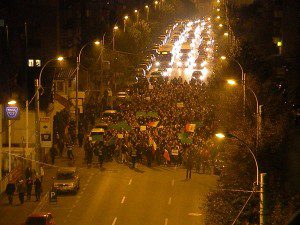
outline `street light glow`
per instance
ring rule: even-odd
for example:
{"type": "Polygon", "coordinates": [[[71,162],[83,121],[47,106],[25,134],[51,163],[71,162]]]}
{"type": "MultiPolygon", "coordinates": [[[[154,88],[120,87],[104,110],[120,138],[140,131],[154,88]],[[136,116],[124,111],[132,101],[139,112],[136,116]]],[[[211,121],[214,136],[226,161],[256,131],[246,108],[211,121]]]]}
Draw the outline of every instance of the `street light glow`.
{"type": "Polygon", "coordinates": [[[144,7],[147,9],[150,7],[147,5],[144,7]]]}
{"type": "Polygon", "coordinates": [[[228,84],[232,86],[237,84],[235,80],[233,79],[228,79],[227,81],[227,85],[228,84]]]}
{"type": "Polygon", "coordinates": [[[124,19],[127,20],[129,18],[127,14],[125,17],[124,15],[124,19]]]}
{"type": "Polygon", "coordinates": [[[227,31],[226,33],[225,31],[224,36],[228,36],[229,35],[227,31]]]}
{"type": "Polygon", "coordinates": [[[63,61],[65,59],[61,56],[60,56],[56,59],[59,61],[63,61]]]}
{"type": "Polygon", "coordinates": [[[220,139],[226,138],[224,137],[226,136],[222,133],[216,133],[215,136],[220,139]]]}
{"type": "Polygon", "coordinates": [[[97,41],[94,42],[95,45],[100,45],[101,42],[97,40],[97,41]]]}
{"type": "Polygon", "coordinates": [[[9,102],[8,100],[8,105],[15,105],[17,102],[14,100],[10,100],[9,102]]]}
{"type": "Polygon", "coordinates": [[[223,27],[223,24],[219,24],[219,27],[223,27]]]}
{"type": "Polygon", "coordinates": [[[136,9],[135,8],[134,13],[138,13],[138,10],[136,9]]]}
{"type": "Polygon", "coordinates": [[[114,28],[114,30],[118,30],[118,26],[114,26],[113,30],[114,28]]]}
{"type": "Polygon", "coordinates": [[[156,4],[154,5],[158,5],[158,1],[153,2],[156,4]]]}
{"type": "Polygon", "coordinates": [[[225,60],[226,58],[226,56],[221,56],[220,58],[221,60],[225,60]]]}
{"type": "Polygon", "coordinates": [[[219,19],[222,17],[218,16],[215,18],[219,19]]]}
{"type": "Polygon", "coordinates": [[[219,12],[220,10],[218,7],[217,11],[219,12]]]}

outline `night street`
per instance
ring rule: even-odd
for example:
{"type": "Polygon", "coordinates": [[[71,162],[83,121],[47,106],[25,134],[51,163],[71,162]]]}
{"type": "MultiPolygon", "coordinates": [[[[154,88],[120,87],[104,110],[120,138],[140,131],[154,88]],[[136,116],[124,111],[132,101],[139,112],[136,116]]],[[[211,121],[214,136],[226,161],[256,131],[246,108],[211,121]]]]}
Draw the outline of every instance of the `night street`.
{"type": "Polygon", "coordinates": [[[35,1],[13,0],[0,0],[0,225],[246,225],[300,225],[300,171],[299,156],[300,134],[300,1],[284,0],[72,0],[41,0],[35,1]]]}
{"type": "Polygon", "coordinates": [[[38,207],[38,211],[46,212],[51,211],[56,219],[57,224],[99,224],[103,225],[118,224],[127,224],[136,225],[143,224],[148,225],[165,224],[174,224],[178,225],[191,224],[203,224],[203,207],[204,199],[209,190],[215,186],[217,177],[209,175],[202,175],[193,173],[191,180],[185,181],[185,171],[183,168],[167,167],[162,166],[158,167],[150,168],[140,165],[134,170],[128,168],[128,166],[114,163],[106,163],[103,172],[96,168],[89,169],[85,168],[80,168],[81,188],[77,195],[59,195],[57,204],[45,202],[42,207],[38,207]]]}

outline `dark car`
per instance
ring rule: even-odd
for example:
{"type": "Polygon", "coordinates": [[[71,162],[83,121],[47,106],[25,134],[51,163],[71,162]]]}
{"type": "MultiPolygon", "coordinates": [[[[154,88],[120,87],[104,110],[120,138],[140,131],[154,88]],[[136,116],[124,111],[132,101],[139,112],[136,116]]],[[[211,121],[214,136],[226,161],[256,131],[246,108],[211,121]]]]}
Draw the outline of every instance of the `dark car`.
{"type": "Polygon", "coordinates": [[[36,213],[27,217],[26,222],[22,224],[25,225],[55,225],[55,222],[51,214],[52,213],[36,213]]]}

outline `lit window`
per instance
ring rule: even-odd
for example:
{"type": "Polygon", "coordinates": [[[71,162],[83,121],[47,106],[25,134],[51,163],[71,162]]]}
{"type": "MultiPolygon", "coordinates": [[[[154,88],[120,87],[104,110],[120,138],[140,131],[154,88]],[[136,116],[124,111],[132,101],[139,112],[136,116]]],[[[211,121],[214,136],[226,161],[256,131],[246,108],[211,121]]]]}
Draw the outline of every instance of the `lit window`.
{"type": "Polygon", "coordinates": [[[36,59],[35,62],[35,66],[37,67],[41,67],[41,60],[40,59],[36,59]]]}
{"type": "Polygon", "coordinates": [[[30,67],[34,67],[34,60],[32,59],[28,59],[28,66],[30,67]]]}

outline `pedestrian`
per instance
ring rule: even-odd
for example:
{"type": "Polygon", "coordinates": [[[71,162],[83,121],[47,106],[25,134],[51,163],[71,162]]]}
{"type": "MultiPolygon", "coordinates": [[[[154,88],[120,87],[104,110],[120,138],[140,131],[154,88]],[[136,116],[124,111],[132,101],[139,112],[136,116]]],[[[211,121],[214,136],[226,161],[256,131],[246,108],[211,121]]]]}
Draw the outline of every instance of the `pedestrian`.
{"type": "Polygon", "coordinates": [[[100,168],[102,168],[104,159],[103,150],[103,144],[102,146],[99,142],[97,145],[98,153],[98,160],[100,168]]]}
{"type": "Polygon", "coordinates": [[[135,166],[137,155],[137,150],[134,148],[133,147],[130,142],[129,147],[131,150],[132,165],[133,168],[135,168],[135,166]]]}
{"type": "Polygon", "coordinates": [[[30,178],[26,180],[26,189],[27,197],[27,201],[30,201],[31,200],[31,196],[32,190],[33,182],[32,178],[30,178]]]}
{"type": "Polygon", "coordinates": [[[19,197],[20,203],[23,204],[24,202],[24,198],[26,190],[26,188],[25,183],[23,179],[20,179],[17,185],[17,190],[19,197]]]}
{"type": "Polygon", "coordinates": [[[15,188],[15,183],[10,180],[6,186],[6,188],[5,192],[8,198],[9,205],[12,205],[13,203],[13,197],[16,187],[15,188]]]}
{"type": "Polygon", "coordinates": [[[36,201],[40,201],[40,199],[42,188],[42,184],[39,178],[36,178],[36,179],[34,183],[35,189],[35,193],[36,201]]]}
{"type": "Polygon", "coordinates": [[[54,166],[55,160],[55,156],[56,158],[57,152],[56,145],[52,145],[52,146],[49,151],[51,159],[52,166],[53,164],[54,166]]]}
{"type": "Polygon", "coordinates": [[[40,172],[41,182],[43,182],[43,178],[45,174],[43,167],[43,164],[40,168],[40,172]]]}
{"type": "Polygon", "coordinates": [[[60,139],[58,143],[59,156],[62,157],[64,148],[64,143],[62,139],[60,139]]]}
{"type": "Polygon", "coordinates": [[[190,152],[187,157],[187,161],[186,165],[187,169],[186,174],[186,180],[191,179],[191,175],[193,166],[193,160],[192,155],[190,152]]]}
{"type": "Polygon", "coordinates": [[[80,149],[81,148],[83,144],[84,135],[82,131],[79,131],[77,136],[79,145],[80,149]]]}
{"type": "Polygon", "coordinates": [[[25,178],[27,179],[31,177],[32,175],[32,171],[31,167],[28,166],[25,171],[25,178]]]}
{"type": "Polygon", "coordinates": [[[90,166],[91,166],[93,154],[93,149],[90,141],[88,139],[85,143],[84,147],[85,149],[87,161],[87,165],[90,166]]]}
{"type": "Polygon", "coordinates": [[[73,160],[74,160],[73,150],[73,146],[72,145],[68,145],[67,148],[67,153],[68,159],[73,160]]]}
{"type": "Polygon", "coordinates": [[[127,162],[126,159],[126,155],[128,148],[127,144],[125,143],[126,144],[122,145],[121,150],[121,159],[122,163],[126,163],[127,162]]]}

